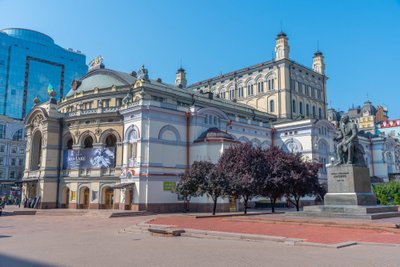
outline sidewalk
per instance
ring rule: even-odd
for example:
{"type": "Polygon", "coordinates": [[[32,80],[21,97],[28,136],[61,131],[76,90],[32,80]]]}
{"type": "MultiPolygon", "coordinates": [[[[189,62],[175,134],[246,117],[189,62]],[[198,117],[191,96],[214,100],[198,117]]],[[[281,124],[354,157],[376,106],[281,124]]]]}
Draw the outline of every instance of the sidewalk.
{"type": "Polygon", "coordinates": [[[230,217],[204,218],[197,218],[194,216],[173,216],[156,218],[148,222],[150,225],[167,225],[175,228],[212,231],[240,234],[252,234],[265,236],[282,237],[296,239],[301,239],[307,242],[326,244],[333,244],[349,242],[361,242],[391,244],[400,244],[400,230],[395,225],[400,222],[386,219],[382,220],[370,221],[334,219],[322,220],[314,220],[307,218],[292,218],[289,216],[271,214],[269,215],[230,217]]]}

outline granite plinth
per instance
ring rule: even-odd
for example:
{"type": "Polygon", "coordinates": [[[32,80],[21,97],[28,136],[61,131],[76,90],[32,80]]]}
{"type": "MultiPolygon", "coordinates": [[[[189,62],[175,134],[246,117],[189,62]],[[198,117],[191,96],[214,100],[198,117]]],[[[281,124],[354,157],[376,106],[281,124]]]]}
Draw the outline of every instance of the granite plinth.
{"type": "Polygon", "coordinates": [[[371,186],[369,172],[369,168],[353,165],[341,165],[328,168],[328,193],[325,195],[324,200],[325,205],[350,205],[373,206],[377,203],[375,195],[371,191],[371,186]]]}
{"type": "Polygon", "coordinates": [[[305,206],[302,212],[297,213],[292,215],[298,216],[321,217],[364,219],[369,220],[396,217],[400,217],[400,213],[396,206],[377,206],[376,196],[371,191],[371,186],[369,172],[369,168],[353,165],[341,165],[328,167],[328,192],[324,198],[324,205],[314,206],[305,206]]]}

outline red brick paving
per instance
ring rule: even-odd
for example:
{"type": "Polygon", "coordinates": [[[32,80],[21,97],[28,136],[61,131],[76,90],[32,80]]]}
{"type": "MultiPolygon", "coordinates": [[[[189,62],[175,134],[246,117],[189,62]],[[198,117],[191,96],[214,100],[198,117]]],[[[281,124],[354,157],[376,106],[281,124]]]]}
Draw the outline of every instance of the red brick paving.
{"type": "Polygon", "coordinates": [[[175,216],[173,217],[161,217],[150,221],[151,224],[170,225],[179,228],[193,229],[215,231],[251,234],[255,234],[304,239],[304,241],[327,244],[333,244],[347,241],[370,242],[394,244],[400,244],[400,233],[384,231],[382,230],[366,229],[344,228],[332,227],[321,225],[294,225],[286,222],[272,224],[267,222],[264,223],[259,221],[255,222],[234,220],[227,218],[203,218],[197,219],[191,216],[175,216]]]}

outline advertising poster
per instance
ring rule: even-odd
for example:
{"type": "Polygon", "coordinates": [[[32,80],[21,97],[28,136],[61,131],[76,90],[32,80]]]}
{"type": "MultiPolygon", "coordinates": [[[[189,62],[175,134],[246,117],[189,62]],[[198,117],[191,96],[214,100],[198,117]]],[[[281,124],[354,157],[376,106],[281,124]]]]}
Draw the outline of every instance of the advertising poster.
{"type": "Polygon", "coordinates": [[[64,161],[63,163],[64,169],[74,169],[81,168],[85,169],[96,168],[111,168],[115,167],[115,153],[113,148],[86,148],[88,149],[72,150],[64,150],[64,161]]]}

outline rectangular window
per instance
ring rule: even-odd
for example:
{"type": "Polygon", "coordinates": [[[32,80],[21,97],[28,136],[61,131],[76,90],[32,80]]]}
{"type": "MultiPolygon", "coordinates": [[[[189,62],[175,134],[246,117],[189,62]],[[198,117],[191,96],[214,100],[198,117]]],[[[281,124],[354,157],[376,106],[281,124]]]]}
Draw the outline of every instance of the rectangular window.
{"type": "Polygon", "coordinates": [[[16,162],[16,159],[14,158],[12,159],[11,160],[11,166],[15,166],[16,162]]]}
{"type": "Polygon", "coordinates": [[[122,104],[122,98],[117,98],[116,100],[116,104],[117,106],[121,106],[122,104]]]}
{"type": "Polygon", "coordinates": [[[18,161],[18,165],[21,166],[23,166],[23,159],[19,159],[18,161]]]}
{"type": "Polygon", "coordinates": [[[15,153],[13,154],[17,153],[17,147],[12,147],[12,153],[15,153]]]}
{"type": "Polygon", "coordinates": [[[3,165],[4,163],[4,158],[2,156],[0,159],[0,165],[3,165]]]}
{"type": "Polygon", "coordinates": [[[15,171],[11,171],[10,174],[10,178],[13,179],[15,178],[15,171]]]}
{"type": "Polygon", "coordinates": [[[109,106],[110,101],[108,98],[107,100],[103,100],[102,103],[103,108],[108,108],[109,106]]]}
{"type": "Polygon", "coordinates": [[[0,145],[0,152],[4,152],[5,150],[5,146],[4,145],[0,145]]]}
{"type": "Polygon", "coordinates": [[[25,152],[25,148],[20,148],[19,152],[20,154],[24,154],[25,152]]]}

